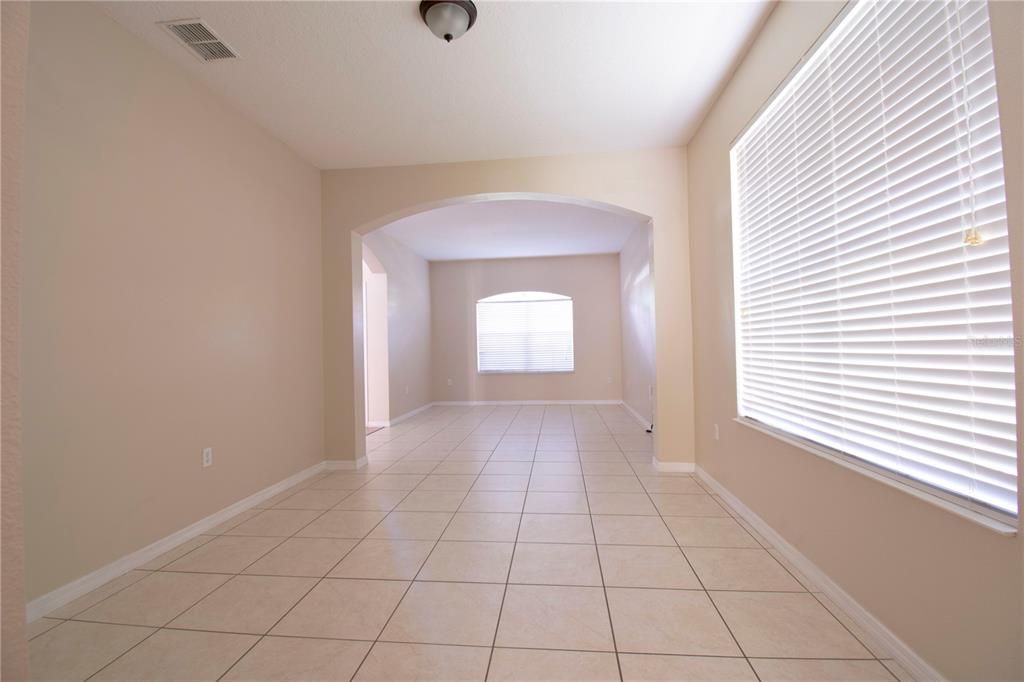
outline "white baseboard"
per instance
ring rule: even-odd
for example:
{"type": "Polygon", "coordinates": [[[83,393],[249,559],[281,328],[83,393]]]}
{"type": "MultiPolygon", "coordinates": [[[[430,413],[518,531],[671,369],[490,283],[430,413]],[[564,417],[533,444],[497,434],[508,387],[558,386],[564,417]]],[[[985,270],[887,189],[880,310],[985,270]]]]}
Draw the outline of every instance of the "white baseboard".
{"type": "Polygon", "coordinates": [[[622,400],[513,400],[509,401],[436,401],[432,405],[441,406],[489,406],[538,405],[622,405],[622,400]]]}
{"type": "Polygon", "coordinates": [[[646,418],[624,401],[621,401],[621,404],[625,410],[639,422],[643,428],[648,429],[653,427],[653,423],[646,418]]]}
{"type": "Polygon", "coordinates": [[[426,410],[438,403],[427,403],[390,420],[384,425],[388,427],[392,427],[426,410]]]}
{"type": "Polygon", "coordinates": [[[284,479],[149,545],[56,589],[29,602],[26,608],[27,621],[31,622],[67,604],[114,579],[145,564],[164,553],[266,500],[294,485],[319,473],[325,469],[325,461],[315,465],[284,479]]]}
{"type": "Polygon", "coordinates": [[[859,626],[886,648],[895,660],[899,663],[917,680],[943,680],[943,676],[837,584],[823,571],[720,483],[698,465],[696,474],[804,575],[819,591],[827,596],[859,626]]]}
{"type": "Polygon", "coordinates": [[[367,465],[367,458],[365,455],[354,461],[350,460],[326,460],[324,463],[324,470],[356,470],[367,465]]]}
{"type": "Polygon", "coordinates": [[[691,473],[695,471],[695,464],[692,462],[671,462],[659,460],[656,456],[652,456],[652,466],[658,471],[668,473],[691,473]]]}
{"type": "Polygon", "coordinates": [[[390,421],[367,421],[366,424],[367,427],[376,428],[384,428],[390,426],[390,421]]]}

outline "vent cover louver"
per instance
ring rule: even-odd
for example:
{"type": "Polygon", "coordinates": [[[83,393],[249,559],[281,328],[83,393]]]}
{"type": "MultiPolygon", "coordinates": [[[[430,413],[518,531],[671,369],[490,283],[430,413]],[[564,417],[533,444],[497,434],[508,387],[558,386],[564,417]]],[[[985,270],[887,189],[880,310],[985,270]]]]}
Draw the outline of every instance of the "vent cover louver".
{"type": "Polygon", "coordinates": [[[188,19],[161,23],[174,37],[192,51],[200,60],[207,61],[237,58],[237,54],[211,30],[197,19],[188,19]]]}

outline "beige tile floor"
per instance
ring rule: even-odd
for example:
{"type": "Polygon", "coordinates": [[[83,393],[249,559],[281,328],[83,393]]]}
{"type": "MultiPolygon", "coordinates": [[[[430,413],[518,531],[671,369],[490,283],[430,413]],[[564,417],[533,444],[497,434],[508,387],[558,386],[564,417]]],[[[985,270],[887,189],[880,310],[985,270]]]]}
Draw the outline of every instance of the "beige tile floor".
{"type": "Polygon", "coordinates": [[[827,599],[784,563],[779,554],[689,474],[659,474],[651,465],[651,439],[620,406],[528,406],[433,408],[396,427],[368,436],[369,464],[357,472],[334,471],[309,480],[30,625],[33,679],[316,680],[376,679],[615,680],[907,680],[906,673],[827,599]]]}

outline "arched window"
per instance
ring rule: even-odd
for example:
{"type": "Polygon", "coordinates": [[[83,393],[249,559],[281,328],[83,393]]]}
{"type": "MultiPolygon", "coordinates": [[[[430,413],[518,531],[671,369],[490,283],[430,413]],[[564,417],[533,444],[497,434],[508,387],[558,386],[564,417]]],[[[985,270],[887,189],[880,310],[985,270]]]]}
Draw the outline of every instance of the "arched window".
{"type": "Polygon", "coordinates": [[[573,303],[570,297],[547,292],[508,292],[481,299],[476,304],[478,372],[483,373],[546,373],[574,371],[573,332],[573,303]]]}

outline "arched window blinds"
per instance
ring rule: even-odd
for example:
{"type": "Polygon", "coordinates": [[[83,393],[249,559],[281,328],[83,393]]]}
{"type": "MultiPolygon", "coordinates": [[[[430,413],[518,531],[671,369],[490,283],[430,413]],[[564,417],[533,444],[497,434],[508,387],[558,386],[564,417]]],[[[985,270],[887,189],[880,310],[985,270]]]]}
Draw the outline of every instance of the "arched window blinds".
{"type": "Polygon", "coordinates": [[[573,303],[570,297],[544,292],[509,292],[478,300],[476,307],[478,370],[482,373],[490,372],[519,373],[542,372],[570,372],[574,370],[573,335],[573,303]]]}

